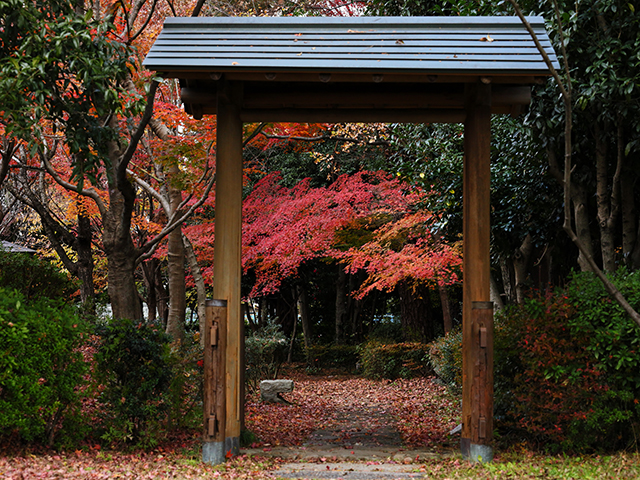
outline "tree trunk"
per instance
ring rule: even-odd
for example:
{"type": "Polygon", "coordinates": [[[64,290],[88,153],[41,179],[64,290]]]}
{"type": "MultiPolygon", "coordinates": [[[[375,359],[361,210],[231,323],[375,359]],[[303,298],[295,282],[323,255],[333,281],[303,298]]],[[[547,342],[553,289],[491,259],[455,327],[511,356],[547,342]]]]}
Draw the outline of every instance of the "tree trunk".
{"type": "Polygon", "coordinates": [[[514,266],[516,289],[516,300],[518,304],[522,304],[524,302],[527,282],[527,269],[533,246],[532,236],[528,234],[523,241],[520,247],[515,250],[514,255],[514,266]]]}
{"type": "Polygon", "coordinates": [[[295,286],[292,290],[293,296],[296,300],[293,305],[293,312],[294,310],[293,318],[294,318],[293,322],[293,326],[289,348],[287,359],[287,363],[292,363],[292,355],[296,337],[297,333],[298,317],[299,315],[296,289],[295,286]]]}
{"type": "Polygon", "coordinates": [[[206,310],[206,285],[194,251],[193,246],[188,238],[183,234],[183,241],[185,249],[185,255],[188,261],[192,276],[193,276],[197,294],[197,313],[199,322],[200,340],[202,346],[204,346],[204,330],[206,310]]]}
{"type": "MultiPolygon", "coordinates": [[[[590,229],[590,222],[587,204],[587,194],[585,189],[582,185],[572,182],[568,187],[570,197],[574,210],[575,233],[584,250],[579,250],[578,263],[581,271],[590,271],[591,269],[587,257],[593,257],[593,247],[590,229]]],[[[561,186],[565,184],[564,174],[559,167],[553,146],[547,147],[547,154],[550,172],[561,186]]]]}
{"type": "Polygon", "coordinates": [[[516,302],[515,287],[513,279],[512,267],[511,260],[505,256],[501,256],[499,259],[504,292],[507,303],[512,304],[516,302]]]}
{"type": "MultiPolygon", "coordinates": [[[[131,235],[131,223],[136,195],[135,188],[121,167],[124,163],[122,147],[114,141],[109,141],[108,147],[112,170],[109,182],[109,200],[108,207],[102,213],[103,234],[102,239],[108,266],[108,291],[114,318],[125,318],[135,320],[143,320],[142,308],[135,281],[135,272],[139,251],[135,248],[131,235]]],[[[117,129],[115,115],[109,122],[111,127],[117,129]]]]}
{"type": "Polygon", "coordinates": [[[358,324],[361,312],[362,301],[355,298],[350,294],[357,289],[358,278],[357,280],[357,275],[349,274],[348,277],[348,284],[346,302],[347,305],[346,310],[346,317],[349,321],[347,323],[348,331],[347,333],[351,339],[355,339],[358,334],[358,324]]]}
{"type": "Polygon", "coordinates": [[[312,333],[309,315],[307,297],[306,293],[306,289],[304,285],[297,285],[298,305],[298,310],[300,314],[303,332],[304,340],[305,352],[307,352],[309,348],[312,344],[312,333]]]}
{"type": "Polygon", "coordinates": [[[82,303],[87,307],[89,313],[95,313],[95,292],[93,280],[94,263],[92,253],[92,240],[93,234],[90,219],[82,215],[78,215],[78,227],[75,245],[75,249],[77,254],[77,269],[76,273],[81,282],[80,290],[82,303]]]}
{"type": "Polygon", "coordinates": [[[154,278],[155,282],[155,288],[156,292],[157,304],[158,316],[163,328],[167,328],[166,327],[168,320],[168,309],[169,295],[164,285],[163,280],[161,273],[160,264],[158,264],[154,278]]]}
{"type": "Polygon", "coordinates": [[[435,332],[432,312],[432,308],[429,296],[429,291],[427,287],[413,288],[405,283],[401,283],[398,287],[400,302],[400,315],[404,338],[407,341],[420,341],[426,343],[432,341],[435,337],[435,332]]]}
{"type": "Polygon", "coordinates": [[[453,329],[453,324],[450,306],[449,301],[449,297],[447,287],[444,283],[438,282],[438,288],[441,304],[443,315],[443,325],[445,334],[447,334],[453,329]]]}
{"type": "Polygon", "coordinates": [[[596,158],[596,175],[597,185],[596,192],[598,221],[600,229],[600,241],[603,271],[613,272],[616,267],[614,230],[616,225],[619,210],[620,174],[623,158],[621,123],[618,128],[618,147],[616,169],[610,185],[608,175],[607,142],[603,139],[599,124],[596,120],[595,124],[596,158]]]}
{"type": "Polygon", "coordinates": [[[593,257],[593,247],[587,203],[587,195],[585,190],[582,186],[573,184],[571,188],[572,193],[571,197],[574,208],[575,233],[584,247],[587,253],[580,251],[577,261],[580,267],[581,271],[591,271],[587,256],[593,257]]]}
{"type": "Polygon", "coordinates": [[[336,284],[335,332],[335,342],[337,345],[341,345],[345,343],[344,322],[346,315],[346,302],[347,280],[346,273],[341,265],[338,265],[338,278],[336,284]]]}
{"type": "Polygon", "coordinates": [[[494,307],[494,311],[498,311],[504,308],[504,303],[500,294],[498,286],[493,275],[491,275],[490,280],[490,298],[493,303],[494,307]]]}
{"type": "Polygon", "coordinates": [[[259,301],[258,324],[258,328],[262,328],[267,324],[268,318],[268,300],[264,297],[260,297],[259,301]]]}
{"type": "Polygon", "coordinates": [[[622,248],[623,258],[626,266],[632,270],[637,269],[639,265],[637,261],[639,258],[634,258],[634,254],[638,237],[637,211],[635,205],[634,190],[634,186],[636,179],[632,172],[626,172],[621,177],[621,203],[622,225],[622,248]]]}
{"type": "MultiPolygon", "coordinates": [[[[169,298],[169,311],[166,330],[167,334],[171,336],[174,341],[184,342],[185,328],[186,292],[185,279],[185,255],[182,231],[180,225],[168,234],[168,256],[169,298]]],[[[182,195],[180,190],[171,185],[171,177],[168,190],[171,210],[170,216],[176,213],[178,207],[182,201],[182,195]]],[[[170,167],[170,173],[174,175],[179,172],[177,166],[170,167]]]]}
{"type": "Polygon", "coordinates": [[[105,240],[105,250],[107,254],[108,266],[108,291],[114,318],[126,318],[134,320],[143,320],[142,307],[138,294],[134,276],[137,255],[135,255],[135,250],[132,245],[123,244],[121,249],[106,247],[107,243],[105,240]]]}
{"type": "Polygon", "coordinates": [[[155,286],[156,282],[155,278],[158,266],[158,259],[152,258],[142,263],[143,276],[146,290],[147,290],[147,296],[146,300],[148,307],[148,322],[152,323],[156,320],[158,307],[157,300],[157,294],[155,286]]]}

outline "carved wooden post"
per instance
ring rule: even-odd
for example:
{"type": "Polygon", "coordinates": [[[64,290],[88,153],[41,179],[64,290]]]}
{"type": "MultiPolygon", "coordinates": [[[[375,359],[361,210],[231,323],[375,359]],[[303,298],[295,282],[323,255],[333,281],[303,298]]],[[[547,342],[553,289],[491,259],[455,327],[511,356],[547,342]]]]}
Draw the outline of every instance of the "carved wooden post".
{"type": "Polygon", "coordinates": [[[490,132],[491,84],[467,84],[466,93],[466,112],[464,146],[463,241],[463,390],[461,450],[463,455],[472,461],[490,462],[493,458],[492,441],[493,419],[493,312],[490,295],[490,132]]]}
{"type": "Polygon", "coordinates": [[[227,337],[227,302],[223,300],[207,300],[205,308],[206,312],[204,334],[204,375],[203,396],[204,418],[203,452],[202,456],[203,462],[215,465],[225,462],[226,389],[225,384],[226,375],[225,360],[227,337]]]}
{"type": "Polygon", "coordinates": [[[214,274],[214,297],[227,301],[227,320],[226,391],[226,455],[234,455],[239,453],[239,442],[243,404],[240,385],[241,379],[241,291],[241,243],[242,221],[242,122],[240,118],[240,108],[242,100],[242,83],[228,83],[223,80],[219,84],[217,106],[216,204],[215,209],[214,274]]]}

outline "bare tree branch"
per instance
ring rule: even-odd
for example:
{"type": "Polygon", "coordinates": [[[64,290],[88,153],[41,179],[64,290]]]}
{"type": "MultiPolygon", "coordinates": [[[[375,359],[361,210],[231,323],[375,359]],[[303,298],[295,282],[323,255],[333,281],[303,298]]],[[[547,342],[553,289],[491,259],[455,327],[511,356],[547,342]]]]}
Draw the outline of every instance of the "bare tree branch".
{"type": "Polygon", "coordinates": [[[91,198],[96,204],[101,215],[102,216],[107,213],[107,207],[96,190],[92,188],[86,189],[81,189],[77,186],[63,179],[55,170],[52,166],[49,159],[46,154],[41,154],[41,160],[44,167],[47,172],[59,185],[66,189],[77,193],[77,194],[91,198]]]}
{"type": "Polygon", "coordinates": [[[198,17],[204,4],[206,0],[198,0],[198,1],[192,12],[191,17],[198,17]]]}
{"type": "MultiPolygon", "coordinates": [[[[129,38],[129,42],[133,42],[139,36],[143,33],[146,28],[154,15],[157,3],[157,0],[154,0],[153,4],[144,23],[135,34],[134,34],[129,38]]],[[[136,15],[137,17],[137,12],[136,15]]]]}
{"type": "Polygon", "coordinates": [[[159,84],[155,80],[151,83],[147,97],[147,104],[145,110],[136,130],[132,135],[126,150],[119,160],[116,173],[116,179],[120,184],[124,180],[128,166],[134,154],[140,140],[144,132],[152,117],[153,111],[155,94],[159,84]]]}
{"type": "Polygon", "coordinates": [[[133,177],[135,182],[142,188],[150,195],[156,199],[161,205],[167,215],[170,211],[170,206],[168,200],[155,189],[147,182],[142,179],[131,170],[127,170],[127,173],[133,177]]]}
{"type": "Polygon", "coordinates": [[[11,139],[3,138],[2,143],[2,155],[0,159],[0,186],[2,186],[4,180],[8,174],[10,161],[17,150],[17,146],[15,140],[11,139]]]}
{"type": "Polygon", "coordinates": [[[262,133],[264,136],[264,133],[262,132],[263,128],[268,124],[264,122],[261,122],[254,130],[244,141],[243,143],[243,147],[246,147],[249,143],[252,140],[258,135],[262,133]]]}
{"type": "MultiPolygon", "coordinates": [[[[293,140],[298,141],[316,142],[330,140],[348,143],[360,143],[360,139],[341,136],[332,136],[332,134],[309,137],[269,134],[262,132],[257,132],[266,138],[271,139],[293,140]]],[[[378,141],[368,142],[365,145],[369,146],[388,145],[388,142],[379,139],[378,141]]]]}
{"type": "Polygon", "coordinates": [[[207,199],[215,181],[215,177],[213,174],[207,184],[203,193],[199,200],[192,205],[185,213],[179,216],[181,208],[176,209],[174,213],[168,220],[167,224],[163,229],[163,230],[150,240],[146,242],[146,244],[139,248],[139,252],[143,252],[137,259],[138,263],[149,258],[152,254],[153,249],[157,248],[156,245],[167,235],[177,227],[188,219],[207,199]]]}

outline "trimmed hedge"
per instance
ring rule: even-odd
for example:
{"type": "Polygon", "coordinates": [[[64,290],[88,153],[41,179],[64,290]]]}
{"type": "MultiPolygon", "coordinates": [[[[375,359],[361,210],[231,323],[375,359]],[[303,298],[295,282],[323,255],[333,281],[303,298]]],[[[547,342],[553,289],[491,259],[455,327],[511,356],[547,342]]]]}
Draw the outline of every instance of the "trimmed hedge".
{"type": "Polygon", "coordinates": [[[428,360],[435,373],[442,381],[447,386],[456,393],[461,393],[462,377],[462,332],[461,327],[457,327],[448,334],[436,340],[429,344],[429,349],[428,360]]]}
{"type": "Polygon", "coordinates": [[[390,344],[382,343],[372,340],[360,346],[360,360],[363,376],[372,379],[393,379],[402,378],[406,379],[429,375],[433,371],[428,363],[428,345],[420,343],[394,343],[390,344]]]}
{"type": "Polygon", "coordinates": [[[44,297],[54,299],[68,299],[77,291],[77,287],[67,274],[61,271],[51,263],[29,254],[23,253],[10,253],[0,249],[0,288],[13,289],[17,290],[27,299],[32,299],[44,297]]]}

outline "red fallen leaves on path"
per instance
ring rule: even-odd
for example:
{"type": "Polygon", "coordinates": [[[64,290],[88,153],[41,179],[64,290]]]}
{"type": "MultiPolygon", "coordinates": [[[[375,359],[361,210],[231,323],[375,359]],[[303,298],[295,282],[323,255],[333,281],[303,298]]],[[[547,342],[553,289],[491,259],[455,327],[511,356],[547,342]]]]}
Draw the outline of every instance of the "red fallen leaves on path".
{"type": "Polygon", "coordinates": [[[273,445],[292,446],[301,445],[314,430],[335,428],[339,418],[350,415],[354,418],[361,417],[369,423],[369,428],[383,428],[388,425],[379,423],[385,419],[377,415],[368,417],[368,412],[388,412],[394,427],[400,432],[404,444],[408,447],[435,447],[447,441],[449,431],[459,423],[460,411],[460,399],[449,394],[445,387],[435,383],[432,378],[421,378],[410,380],[376,381],[353,377],[316,377],[296,375],[294,392],[284,395],[294,405],[262,404],[257,396],[247,399],[245,420],[247,428],[256,434],[262,441],[254,446],[269,446],[273,445]]]}

